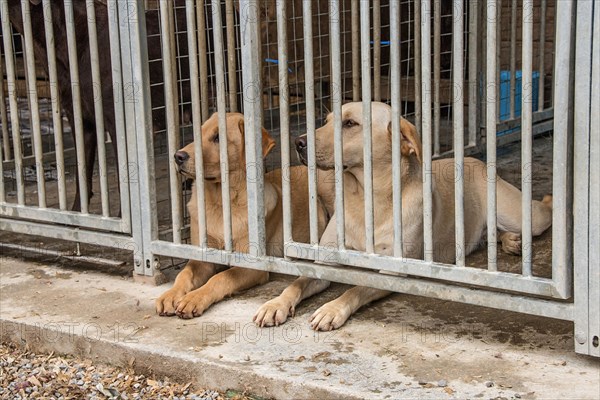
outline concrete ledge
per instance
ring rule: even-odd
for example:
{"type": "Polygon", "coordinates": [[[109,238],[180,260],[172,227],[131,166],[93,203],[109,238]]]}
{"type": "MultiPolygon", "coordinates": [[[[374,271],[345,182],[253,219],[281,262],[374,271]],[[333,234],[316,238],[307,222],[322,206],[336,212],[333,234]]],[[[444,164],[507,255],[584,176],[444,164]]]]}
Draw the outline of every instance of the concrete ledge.
{"type": "Polygon", "coordinates": [[[308,301],[297,309],[297,316],[281,327],[258,329],[250,319],[260,304],[280,292],[290,280],[280,276],[262,287],[244,293],[214,306],[201,317],[191,320],[159,317],[154,314],[153,301],[168,285],[157,287],[136,283],[130,278],[37,265],[4,258],[0,265],[0,340],[26,344],[33,350],[77,355],[113,365],[131,365],[144,374],[155,374],[209,388],[246,390],[259,396],[281,398],[511,398],[548,398],[595,399],[600,391],[599,361],[573,353],[572,323],[409,296],[397,295],[361,311],[341,330],[328,333],[316,333],[309,329],[307,318],[317,307],[339,295],[346,287],[337,284],[329,291],[308,301]]]}

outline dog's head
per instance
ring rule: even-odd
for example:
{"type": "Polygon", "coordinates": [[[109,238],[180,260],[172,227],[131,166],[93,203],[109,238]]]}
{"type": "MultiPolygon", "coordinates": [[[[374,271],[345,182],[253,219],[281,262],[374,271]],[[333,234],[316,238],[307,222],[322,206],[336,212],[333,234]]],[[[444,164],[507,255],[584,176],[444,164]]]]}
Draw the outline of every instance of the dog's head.
{"type": "MultiPolygon", "coordinates": [[[[355,102],[342,105],[343,169],[348,170],[356,167],[363,168],[363,134],[362,102],[355,102]]],[[[391,108],[384,103],[372,102],[372,152],[374,168],[379,164],[391,164],[392,154],[392,135],[391,108]]],[[[331,169],[335,168],[334,155],[334,129],[333,114],[328,114],[325,125],[315,131],[315,158],[317,167],[321,169],[331,169]]],[[[403,158],[408,159],[414,156],[420,163],[422,150],[419,137],[414,125],[402,118],[400,124],[402,139],[401,151],[403,158]]],[[[300,160],[306,165],[308,160],[307,141],[307,135],[296,138],[295,144],[300,160]]]]}
{"type": "MultiPolygon", "coordinates": [[[[218,122],[218,114],[214,113],[201,127],[202,153],[204,172],[204,178],[206,182],[221,182],[220,140],[218,122]]],[[[245,152],[245,130],[243,114],[235,113],[227,113],[226,118],[227,148],[230,175],[246,171],[245,152]]],[[[174,153],[174,159],[178,167],[178,171],[187,178],[195,179],[196,175],[195,160],[195,146],[193,142],[174,153]]],[[[275,147],[275,142],[263,127],[262,132],[262,140],[263,158],[275,147]]]]}

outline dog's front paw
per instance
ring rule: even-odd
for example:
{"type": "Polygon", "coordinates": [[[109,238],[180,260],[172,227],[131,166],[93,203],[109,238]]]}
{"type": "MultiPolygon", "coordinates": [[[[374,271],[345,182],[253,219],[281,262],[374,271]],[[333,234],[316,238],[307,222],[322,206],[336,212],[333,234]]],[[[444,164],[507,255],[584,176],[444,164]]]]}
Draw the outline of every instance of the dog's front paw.
{"type": "Polygon", "coordinates": [[[341,327],[346,321],[350,317],[351,313],[343,304],[340,304],[334,300],[324,305],[314,312],[310,318],[309,321],[311,325],[312,329],[320,331],[329,331],[341,327]]]}
{"type": "Polygon", "coordinates": [[[164,316],[172,316],[176,314],[176,310],[182,298],[186,295],[185,291],[179,289],[174,287],[168,290],[161,295],[155,302],[156,311],[159,315],[164,316]]]}
{"type": "Polygon", "coordinates": [[[522,251],[521,235],[517,233],[508,232],[503,233],[501,238],[502,246],[503,251],[509,254],[516,255],[520,255],[522,251]]]}
{"type": "Polygon", "coordinates": [[[275,298],[263,304],[255,314],[253,320],[258,326],[262,327],[277,326],[285,322],[289,316],[294,316],[295,310],[294,306],[288,302],[279,298],[275,298]]]}
{"type": "Polygon", "coordinates": [[[201,289],[197,289],[187,294],[182,298],[177,307],[176,312],[177,316],[184,319],[189,319],[201,316],[208,307],[212,304],[208,297],[201,289]]]}

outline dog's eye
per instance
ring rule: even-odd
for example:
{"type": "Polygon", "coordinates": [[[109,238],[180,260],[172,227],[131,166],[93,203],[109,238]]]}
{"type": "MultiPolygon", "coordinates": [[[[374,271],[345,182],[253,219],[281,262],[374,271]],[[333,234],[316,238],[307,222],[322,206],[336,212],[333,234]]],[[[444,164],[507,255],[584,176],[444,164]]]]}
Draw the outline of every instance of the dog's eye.
{"type": "Polygon", "coordinates": [[[212,142],[215,143],[219,143],[219,135],[218,133],[214,135],[211,139],[212,142]]]}
{"type": "Polygon", "coordinates": [[[358,123],[353,120],[349,119],[343,121],[343,127],[346,128],[350,128],[358,125],[358,123]]]}

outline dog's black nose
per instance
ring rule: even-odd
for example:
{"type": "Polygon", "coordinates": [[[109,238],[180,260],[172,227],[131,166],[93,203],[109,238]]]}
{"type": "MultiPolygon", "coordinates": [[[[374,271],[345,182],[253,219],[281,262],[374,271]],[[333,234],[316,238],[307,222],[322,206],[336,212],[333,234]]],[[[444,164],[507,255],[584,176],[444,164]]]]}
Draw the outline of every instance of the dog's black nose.
{"type": "Polygon", "coordinates": [[[181,165],[186,161],[188,160],[190,156],[189,155],[187,152],[183,151],[177,151],[174,155],[175,162],[179,165],[181,165]]]}
{"type": "Polygon", "coordinates": [[[304,152],[307,147],[307,138],[306,134],[295,139],[295,143],[297,151],[300,152],[304,152]]]}

